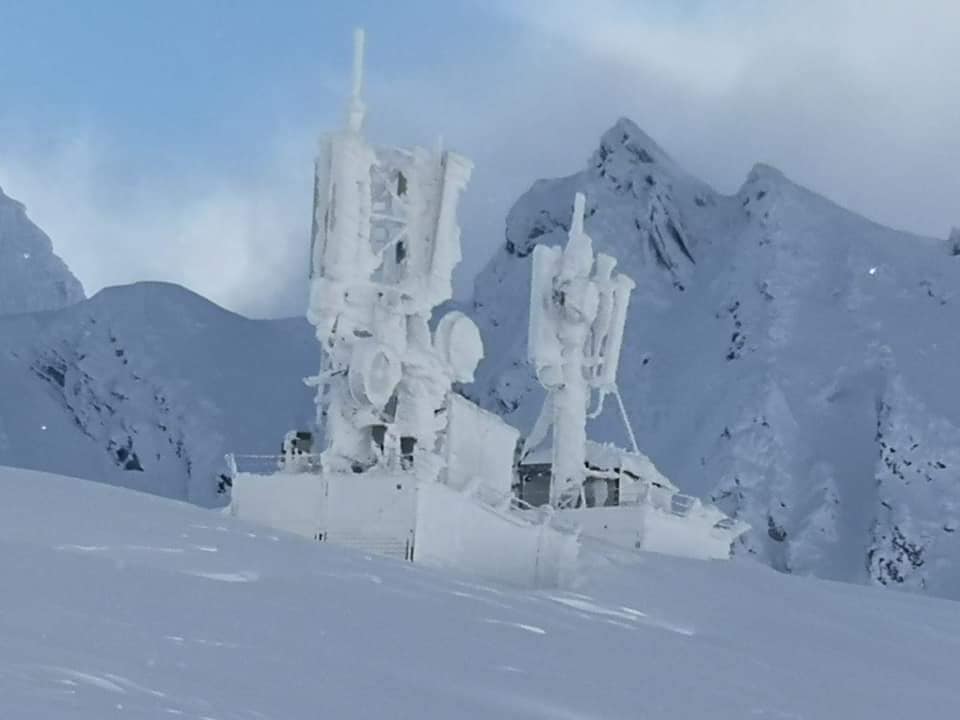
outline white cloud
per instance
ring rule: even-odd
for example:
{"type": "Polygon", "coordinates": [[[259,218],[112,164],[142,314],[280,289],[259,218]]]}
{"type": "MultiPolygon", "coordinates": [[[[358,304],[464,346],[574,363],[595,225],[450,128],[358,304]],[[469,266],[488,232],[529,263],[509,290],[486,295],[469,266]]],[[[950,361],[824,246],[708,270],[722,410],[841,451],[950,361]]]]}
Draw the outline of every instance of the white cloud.
{"type": "Polygon", "coordinates": [[[283,314],[305,304],[304,294],[311,191],[311,163],[297,152],[313,144],[296,132],[275,143],[265,167],[253,177],[224,177],[200,173],[176,180],[151,176],[124,182],[109,169],[123,152],[85,132],[41,150],[27,142],[6,147],[0,157],[0,186],[27,205],[28,215],[51,236],[58,251],[91,294],[106,286],[149,280],[171,281],[190,288],[227,307],[253,315],[283,314]]]}
{"type": "Polygon", "coordinates": [[[805,2],[731,2],[667,3],[606,0],[599,4],[546,0],[505,5],[506,12],[536,36],[549,38],[584,65],[602,91],[586,95],[609,109],[608,114],[629,113],[692,171],[727,191],[733,190],[753,161],[769,161],[800,182],[882,222],[924,233],[942,235],[955,219],[954,198],[960,196],[960,94],[954,89],[960,78],[960,4],[950,0],[929,0],[913,3],[884,0],[809,0],[805,2]]]}

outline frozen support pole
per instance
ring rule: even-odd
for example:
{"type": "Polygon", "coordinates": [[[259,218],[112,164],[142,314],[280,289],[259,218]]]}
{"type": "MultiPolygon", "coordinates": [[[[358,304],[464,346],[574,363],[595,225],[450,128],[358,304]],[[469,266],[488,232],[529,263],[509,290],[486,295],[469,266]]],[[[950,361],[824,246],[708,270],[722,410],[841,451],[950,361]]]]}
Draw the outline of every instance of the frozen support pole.
{"type": "Polygon", "coordinates": [[[554,394],[553,480],[551,484],[550,501],[552,506],[559,506],[562,499],[577,493],[585,480],[586,413],[589,396],[584,376],[584,347],[590,327],[597,314],[599,299],[596,287],[589,279],[593,261],[592,240],[583,231],[584,195],[579,193],[575,197],[574,209],[567,246],[561,258],[559,274],[554,284],[554,296],[560,320],[557,327],[561,348],[562,381],[554,394]]]}
{"type": "Polygon", "coordinates": [[[361,473],[374,467],[409,470],[411,465],[433,479],[440,470],[437,436],[444,428],[443,407],[452,382],[469,380],[483,351],[477,328],[466,316],[451,317],[444,338],[457,336],[460,347],[452,348],[430,333],[429,321],[435,307],[452,297],[451,274],[461,257],[460,232],[456,218],[457,202],[471,175],[472,163],[453,152],[371,146],[363,136],[363,31],[355,32],[352,81],[344,128],[322,139],[317,159],[312,239],[310,301],[307,315],[323,348],[323,368],[308,383],[317,386],[317,424],[324,429],[323,471],[361,473]]]}
{"type": "Polygon", "coordinates": [[[594,257],[591,238],[584,231],[585,197],[579,193],[575,197],[573,213],[567,244],[564,249],[539,245],[534,249],[533,260],[528,357],[548,395],[539,419],[527,442],[525,452],[530,451],[545,438],[548,426],[552,426],[552,467],[550,503],[556,507],[574,505],[585,480],[586,433],[587,409],[593,390],[600,391],[599,413],[604,395],[614,390],[616,373],[630,292],[634,282],[624,275],[612,275],[617,260],[604,254],[594,257]]]}
{"type": "Polygon", "coordinates": [[[365,109],[362,99],[363,71],[363,62],[365,35],[363,28],[355,28],[354,33],[354,48],[352,74],[352,88],[349,108],[348,125],[352,132],[360,133],[365,113],[365,109]]]}
{"type": "Polygon", "coordinates": [[[322,138],[315,166],[314,212],[311,241],[310,298],[307,315],[324,350],[324,367],[319,375],[309,381],[317,386],[317,424],[326,429],[327,457],[338,465],[369,464],[373,461],[368,429],[355,421],[369,403],[351,393],[348,371],[360,337],[372,336],[368,282],[378,263],[368,241],[371,229],[371,171],[376,161],[375,153],[362,136],[364,105],[361,98],[362,74],[363,30],[356,30],[354,37],[352,84],[344,128],[322,138]]]}
{"type": "MultiPolygon", "coordinates": [[[[341,128],[321,140],[316,160],[308,316],[322,349],[321,370],[306,382],[316,388],[317,423],[324,433],[318,460],[310,432],[291,432],[286,438],[279,472],[234,472],[231,511],[244,517],[318,540],[526,584],[554,585],[572,578],[579,546],[579,530],[548,510],[535,517],[522,509],[512,493],[518,430],[451,390],[454,382],[471,382],[484,349],[478,326],[464,314],[453,310],[431,323],[436,308],[452,297],[452,272],[462,256],[456,205],[471,176],[471,161],[438,145],[434,149],[371,146],[364,137],[363,34],[355,34],[353,73],[341,128]]],[[[591,261],[588,239],[586,273],[591,261]]]]}

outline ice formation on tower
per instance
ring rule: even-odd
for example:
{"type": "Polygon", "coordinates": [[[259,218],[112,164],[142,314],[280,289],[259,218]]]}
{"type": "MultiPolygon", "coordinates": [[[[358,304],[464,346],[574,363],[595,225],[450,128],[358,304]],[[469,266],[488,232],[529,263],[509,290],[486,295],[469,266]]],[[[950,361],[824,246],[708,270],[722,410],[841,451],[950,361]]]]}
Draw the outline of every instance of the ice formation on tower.
{"type": "MultiPolygon", "coordinates": [[[[616,393],[616,375],[630,294],[635,284],[627,275],[613,273],[617,259],[602,253],[594,257],[591,239],[583,229],[585,196],[579,193],[575,196],[573,216],[566,249],[538,245],[533,252],[528,357],[548,395],[534,429],[526,442],[525,451],[531,451],[544,440],[552,426],[552,471],[550,502],[555,508],[575,504],[585,482],[587,407],[594,391],[598,392],[597,406],[592,415],[600,414],[606,394],[616,393]]],[[[623,415],[635,452],[637,448],[629,422],[623,415]]]]}
{"type": "Polygon", "coordinates": [[[425,480],[437,478],[437,440],[445,422],[441,409],[453,381],[469,382],[483,351],[478,329],[470,319],[457,311],[443,317],[432,335],[428,324],[433,308],[452,296],[451,274],[461,255],[455,207],[473,168],[467,159],[450,151],[370,147],[362,136],[364,106],[361,99],[363,32],[356,31],[353,86],[344,129],[323,139],[316,163],[310,301],[307,315],[324,349],[324,367],[310,382],[317,386],[318,426],[325,427],[327,444],[322,456],[323,470],[361,472],[376,465],[389,468],[414,467],[425,480]]]}
{"type": "Polygon", "coordinates": [[[622,547],[707,559],[728,557],[732,541],[748,529],[748,525],[734,521],[716,507],[684,494],[640,451],[615,382],[633,279],[615,272],[616,259],[603,253],[594,256],[591,239],[584,230],[585,196],[576,194],[566,248],[538,244],[533,252],[527,356],[547,394],[540,414],[521,451],[516,470],[518,497],[528,505],[550,505],[562,517],[577,524],[585,534],[622,547]],[[629,451],[587,440],[587,421],[600,415],[607,394],[614,395],[632,447],[629,451]],[[588,409],[595,395],[595,408],[588,409]]]}
{"type": "Polygon", "coordinates": [[[452,390],[454,382],[470,382],[484,351],[479,331],[472,320],[459,311],[447,312],[430,332],[433,309],[452,297],[451,274],[461,255],[455,206],[471,175],[471,163],[452,151],[371,147],[363,137],[362,32],[356,35],[353,85],[344,129],[323,138],[316,162],[308,317],[324,350],[320,372],[306,381],[316,387],[317,427],[323,429],[322,452],[315,453],[312,432],[290,431],[270,473],[243,469],[231,457],[232,513],[319,540],[522,584],[555,585],[567,583],[575,572],[581,530],[622,546],[703,557],[726,557],[735,528],[717,511],[683,495],[642,455],[589,443],[585,433],[590,398],[597,394],[597,415],[607,394],[613,392],[632,280],[614,273],[615,259],[603,254],[596,257],[583,226],[584,196],[578,195],[566,250],[538,246],[534,256],[534,288],[531,296],[530,357],[549,396],[543,412],[518,464],[518,430],[452,390]],[[547,463],[534,452],[552,427],[553,450],[547,463]]]}

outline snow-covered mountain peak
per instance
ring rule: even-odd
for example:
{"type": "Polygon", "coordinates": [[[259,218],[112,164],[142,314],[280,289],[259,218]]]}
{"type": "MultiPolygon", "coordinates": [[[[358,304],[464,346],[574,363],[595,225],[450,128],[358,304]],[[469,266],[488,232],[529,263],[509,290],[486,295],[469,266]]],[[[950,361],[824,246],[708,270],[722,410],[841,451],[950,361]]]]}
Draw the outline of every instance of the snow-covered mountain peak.
{"type": "Polygon", "coordinates": [[[713,190],[687,172],[652,138],[630,119],[622,117],[601,136],[600,143],[589,159],[587,171],[598,187],[615,194],[636,198],[676,195],[679,202],[691,201],[697,196],[704,205],[714,194],[713,190]]]}
{"type": "Polygon", "coordinates": [[[686,173],[645,133],[631,120],[622,117],[604,133],[585,170],[572,176],[553,181],[537,181],[508,214],[505,251],[508,256],[525,258],[537,243],[559,244],[568,230],[574,194],[582,191],[587,197],[586,228],[605,251],[621,256],[637,256],[652,285],[667,285],[680,292],[696,263],[697,245],[706,238],[697,228],[701,209],[715,207],[719,198],[709,186],[686,173]],[[597,213],[599,207],[608,212],[597,213]]]}
{"type": "Polygon", "coordinates": [[[768,208],[778,204],[774,201],[788,199],[791,205],[811,210],[821,210],[827,207],[853,216],[852,212],[785,175],[780,169],[765,163],[756,163],[750,170],[736,195],[741,207],[748,208],[747,216],[757,216],[756,207],[748,209],[749,205],[756,205],[766,198],[767,202],[762,204],[768,208]]]}
{"type": "Polygon", "coordinates": [[[46,234],[30,221],[23,204],[5,194],[0,187],[0,315],[57,309],[78,302],[85,297],[82,286],[63,261],[54,253],[52,243],[46,234]]]}
{"type": "Polygon", "coordinates": [[[661,147],[633,121],[626,117],[622,117],[601,136],[600,143],[593,156],[592,166],[598,168],[614,157],[622,157],[629,162],[645,165],[657,165],[663,167],[675,167],[675,163],[661,147]]]}
{"type": "Polygon", "coordinates": [[[778,168],[763,162],[758,162],[753,165],[746,179],[746,184],[754,184],[764,182],[774,184],[792,183],[778,168]]]}
{"type": "Polygon", "coordinates": [[[806,212],[805,208],[809,208],[812,199],[814,203],[819,201],[830,203],[826,199],[820,197],[790,180],[778,168],[762,163],[757,163],[752,168],[735,196],[738,206],[747,217],[760,227],[770,227],[780,221],[780,213],[788,205],[801,208],[801,212],[806,212]]]}
{"type": "Polygon", "coordinates": [[[180,285],[159,281],[142,281],[126,285],[107,287],[97,293],[90,299],[88,306],[93,312],[109,314],[115,323],[142,323],[146,314],[151,323],[182,332],[195,328],[226,322],[242,322],[246,320],[210,301],[191,290],[180,285]]]}

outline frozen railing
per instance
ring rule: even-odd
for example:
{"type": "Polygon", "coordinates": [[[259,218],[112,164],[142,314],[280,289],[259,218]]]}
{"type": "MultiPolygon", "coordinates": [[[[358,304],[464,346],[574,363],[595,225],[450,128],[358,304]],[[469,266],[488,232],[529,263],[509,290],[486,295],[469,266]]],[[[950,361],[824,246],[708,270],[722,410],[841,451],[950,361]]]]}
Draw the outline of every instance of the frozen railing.
{"type": "Polygon", "coordinates": [[[726,537],[733,539],[741,535],[750,529],[750,524],[735,518],[723,516],[713,525],[712,529],[715,535],[726,537]]]}
{"type": "Polygon", "coordinates": [[[228,454],[226,458],[227,466],[232,476],[241,473],[260,475],[270,475],[280,472],[319,472],[321,467],[320,454],[282,455],[256,455],[252,454],[240,455],[228,454]]]}
{"type": "Polygon", "coordinates": [[[473,496],[486,504],[496,508],[504,508],[509,507],[512,503],[513,493],[502,493],[495,490],[486,485],[481,484],[472,492],[473,496]]]}
{"type": "Polygon", "coordinates": [[[414,541],[412,532],[408,538],[401,539],[387,535],[363,532],[335,531],[318,534],[317,539],[321,541],[352,548],[363,552],[410,561],[414,560],[414,541]]]}
{"type": "Polygon", "coordinates": [[[536,507],[519,498],[512,492],[501,493],[485,485],[481,485],[471,494],[483,503],[499,510],[511,510],[523,512],[528,522],[550,522],[556,529],[569,532],[574,532],[578,529],[576,524],[568,521],[553,513],[549,506],[536,507]],[[535,521],[528,517],[528,513],[539,513],[540,520],[535,521]]]}
{"type": "Polygon", "coordinates": [[[697,498],[688,495],[680,494],[674,494],[670,499],[670,512],[675,515],[682,517],[687,517],[698,502],[697,498]]]}
{"type": "Polygon", "coordinates": [[[655,486],[647,482],[639,481],[621,488],[620,495],[620,505],[635,505],[648,504],[655,508],[680,517],[688,517],[700,501],[695,497],[679,493],[675,493],[667,489],[655,486]]]}

